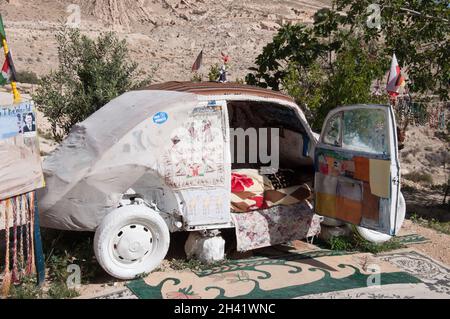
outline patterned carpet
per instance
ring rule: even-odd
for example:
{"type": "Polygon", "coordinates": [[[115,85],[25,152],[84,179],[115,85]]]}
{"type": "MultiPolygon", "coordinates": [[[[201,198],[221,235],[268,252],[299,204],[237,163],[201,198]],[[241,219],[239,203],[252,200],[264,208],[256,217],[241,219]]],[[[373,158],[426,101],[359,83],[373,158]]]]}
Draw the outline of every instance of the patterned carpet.
{"type": "Polygon", "coordinates": [[[192,271],[154,273],[146,278],[130,282],[127,286],[138,298],[145,299],[226,299],[237,298],[241,299],[292,298],[313,294],[326,293],[366,287],[371,283],[374,276],[373,266],[375,262],[381,273],[379,284],[382,286],[396,284],[417,284],[421,282],[418,278],[383,260],[374,261],[371,254],[357,254],[345,255],[329,251],[319,251],[308,253],[292,253],[285,256],[252,258],[243,260],[229,262],[220,267],[198,272],[192,271]]]}
{"type": "Polygon", "coordinates": [[[396,284],[385,286],[378,288],[364,288],[347,290],[331,293],[313,294],[301,297],[299,298],[314,299],[320,298],[343,299],[438,299],[450,299],[450,269],[427,256],[413,250],[411,251],[406,251],[383,254],[378,257],[381,260],[388,262],[421,280],[421,283],[415,284],[396,284]]]}
{"type": "MultiPolygon", "coordinates": [[[[239,299],[252,298],[380,298],[450,298],[450,272],[449,268],[414,250],[409,249],[375,256],[365,253],[349,254],[335,251],[319,250],[297,253],[279,253],[228,262],[222,266],[203,271],[173,271],[153,273],[146,278],[133,281],[127,284],[127,288],[96,298],[103,299],[217,299],[235,298],[239,299]],[[380,272],[379,281],[374,287],[368,287],[368,282],[372,282],[376,271],[374,264],[380,272]]],[[[422,242],[426,239],[411,235],[404,238],[405,243],[422,242]]]]}

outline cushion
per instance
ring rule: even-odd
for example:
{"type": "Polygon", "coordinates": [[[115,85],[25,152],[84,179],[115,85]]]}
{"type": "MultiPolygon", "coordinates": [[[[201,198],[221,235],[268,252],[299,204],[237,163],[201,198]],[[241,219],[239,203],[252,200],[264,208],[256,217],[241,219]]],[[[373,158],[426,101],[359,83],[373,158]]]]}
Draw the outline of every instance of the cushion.
{"type": "Polygon", "coordinates": [[[271,189],[280,189],[290,187],[295,185],[295,172],[291,170],[287,169],[281,169],[276,172],[277,173],[271,174],[266,174],[265,176],[266,178],[269,182],[271,186],[270,187],[266,187],[266,190],[270,188],[271,189]]]}
{"type": "Polygon", "coordinates": [[[304,184],[302,185],[297,185],[286,188],[271,190],[265,190],[264,195],[265,207],[272,207],[278,205],[292,205],[301,202],[310,198],[312,194],[312,192],[308,185],[304,184]]]}

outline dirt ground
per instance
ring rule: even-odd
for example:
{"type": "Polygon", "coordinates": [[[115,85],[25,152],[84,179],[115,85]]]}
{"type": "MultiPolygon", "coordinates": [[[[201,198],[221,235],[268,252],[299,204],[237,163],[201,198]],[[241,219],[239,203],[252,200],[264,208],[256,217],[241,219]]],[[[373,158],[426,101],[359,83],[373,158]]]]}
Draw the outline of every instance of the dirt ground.
{"type": "Polygon", "coordinates": [[[423,227],[409,220],[406,220],[403,225],[401,230],[400,235],[409,234],[419,234],[430,240],[426,243],[414,244],[414,248],[422,252],[436,260],[450,266],[450,235],[445,234],[432,229],[423,227]]]}

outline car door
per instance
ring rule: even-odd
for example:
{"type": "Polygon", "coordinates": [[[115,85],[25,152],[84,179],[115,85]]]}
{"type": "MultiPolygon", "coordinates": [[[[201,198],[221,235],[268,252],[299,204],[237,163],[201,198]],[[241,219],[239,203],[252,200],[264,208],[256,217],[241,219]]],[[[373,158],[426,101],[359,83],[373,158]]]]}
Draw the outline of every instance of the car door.
{"type": "Polygon", "coordinates": [[[356,105],[342,107],[332,110],[325,120],[319,142],[315,150],[315,209],[318,214],[374,230],[385,234],[394,235],[399,228],[396,224],[400,185],[400,170],[398,156],[396,123],[394,115],[391,107],[382,105],[356,105]]]}

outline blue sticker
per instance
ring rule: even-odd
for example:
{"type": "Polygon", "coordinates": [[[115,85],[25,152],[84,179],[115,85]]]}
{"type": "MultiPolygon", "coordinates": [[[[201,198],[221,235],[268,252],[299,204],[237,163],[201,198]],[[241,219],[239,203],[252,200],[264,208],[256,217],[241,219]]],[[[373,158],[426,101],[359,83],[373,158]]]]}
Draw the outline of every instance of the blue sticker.
{"type": "Polygon", "coordinates": [[[217,104],[215,100],[211,100],[209,101],[208,102],[208,106],[216,106],[216,104],[217,104]]]}
{"type": "Polygon", "coordinates": [[[161,124],[165,123],[168,119],[168,114],[165,112],[157,112],[153,117],[153,122],[156,124],[161,124]]]}

